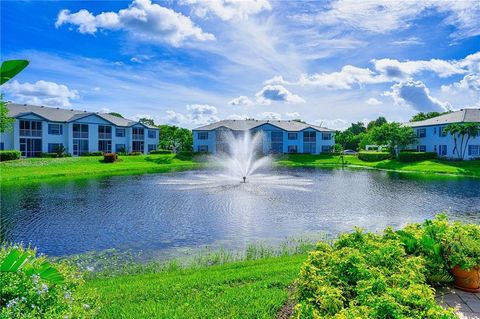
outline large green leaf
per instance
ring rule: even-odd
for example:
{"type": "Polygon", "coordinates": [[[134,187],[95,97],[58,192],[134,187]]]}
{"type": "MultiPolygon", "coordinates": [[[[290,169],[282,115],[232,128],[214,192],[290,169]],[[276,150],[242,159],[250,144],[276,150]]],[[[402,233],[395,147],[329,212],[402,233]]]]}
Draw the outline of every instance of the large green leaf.
{"type": "Polygon", "coordinates": [[[0,69],[0,85],[4,85],[3,84],[11,79],[25,68],[29,63],[29,61],[25,60],[7,60],[2,63],[0,69]]]}
{"type": "Polygon", "coordinates": [[[29,260],[31,256],[32,255],[28,252],[23,252],[17,249],[13,249],[6,257],[2,263],[0,265],[0,272],[16,272],[22,269],[22,268],[29,260]]]}

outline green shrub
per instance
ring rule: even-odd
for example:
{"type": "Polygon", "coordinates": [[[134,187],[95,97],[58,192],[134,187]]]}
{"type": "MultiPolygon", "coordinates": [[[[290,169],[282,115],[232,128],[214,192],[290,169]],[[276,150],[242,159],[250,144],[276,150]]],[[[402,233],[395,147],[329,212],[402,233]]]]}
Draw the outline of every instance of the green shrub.
{"type": "Polygon", "coordinates": [[[40,153],[40,157],[43,158],[55,158],[59,157],[57,153],[40,153]]]}
{"type": "Polygon", "coordinates": [[[371,318],[375,319],[380,318],[457,318],[452,310],[445,310],[435,302],[435,292],[426,283],[424,274],[425,270],[425,258],[418,256],[408,255],[401,243],[389,229],[384,235],[378,235],[357,230],[354,233],[343,235],[331,246],[324,243],[318,244],[316,249],[310,253],[308,258],[302,268],[298,282],[298,302],[294,310],[294,318],[371,318]]]}
{"type": "Polygon", "coordinates": [[[358,157],[360,160],[368,162],[375,162],[385,160],[390,158],[391,157],[390,153],[386,152],[377,152],[361,151],[363,152],[359,152],[358,157]]]}
{"type": "Polygon", "coordinates": [[[103,156],[103,152],[99,151],[95,151],[97,152],[84,152],[79,156],[103,156]]]}
{"type": "Polygon", "coordinates": [[[82,277],[73,267],[63,263],[55,264],[48,264],[46,257],[35,257],[35,251],[20,247],[2,246],[0,250],[0,299],[0,318],[18,319],[89,318],[94,318],[97,302],[97,296],[90,291],[88,295],[78,289],[84,284],[82,277]],[[5,267],[8,263],[7,256],[11,257],[15,251],[28,258],[17,271],[8,271],[5,267]],[[52,271],[60,274],[62,280],[50,280],[52,271]]]}
{"type": "Polygon", "coordinates": [[[437,153],[435,152],[415,152],[403,151],[405,152],[400,152],[398,156],[399,161],[404,162],[413,162],[427,160],[433,159],[437,158],[437,153]]]}
{"type": "Polygon", "coordinates": [[[130,152],[126,154],[129,156],[138,156],[143,154],[140,152],[130,152]]]}
{"type": "Polygon", "coordinates": [[[149,154],[170,154],[174,153],[170,150],[153,150],[155,151],[150,151],[149,154]]]}
{"type": "Polygon", "coordinates": [[[12,150],[2,150],[4,151],[0,151],[0,161],[6,161],[20,159],[21,153],[20,151],[12,150]]]}
{"type": "Polygon", "coordinates": [[[178,153],[177,152],[176,156],[178,159],[183,160],[191,160],[195,154],[193,151],[182,151],[178,153]]]}
{"type": "Polygon", "coordinates": [[[114,153],[104,153],[103,155],[104,159],[104,162],[107,163],[112,163],[118,160],[118,155],[114,153]]]}

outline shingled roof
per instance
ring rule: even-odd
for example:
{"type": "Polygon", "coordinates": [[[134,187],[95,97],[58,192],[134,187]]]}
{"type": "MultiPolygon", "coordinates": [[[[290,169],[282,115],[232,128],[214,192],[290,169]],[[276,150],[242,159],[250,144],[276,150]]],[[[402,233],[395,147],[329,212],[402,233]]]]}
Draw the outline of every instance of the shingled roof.
{"type": "Polygon", "coordinates": [[[456,123],[468,123],[475,122],[480,123],[480,109],[466,108],[461,110],[449,113],[432,118],[426,120],[413,122],[405,123],[406,126],[415,127],[427,126],[447,124],[456,123]]]}
{"type": "Polygon", "coordinates": [[[334,130],[297,121],[289,120],[257,120],[250,119],[246,120],[224,120],[200,127],[193,129],[199,131],[205,131],[214,130],[223,127],[236,131],[250,130],[265,124],[270,124],[286,131],[301,131],[306,129],[311,128],[318,131],[327,132],[334,132],[334,130]]]}
{"type": "MultiPolygon", "coordinates": [[[[31,113],[39,116],[49,121],[56,122],[72,122],[91,115],[95,115],[100,117],[116,126],[127,127],[140,123],[137,121],[118,117],[105,113],[81,111],[72,109],[56,108],[51,107],[22,104],[9,103],[7,106],[9,112],[8,116],[16,118],[31,113]]],[[[159,129],[156,127],[148,125],[141,123],[149,128],[159,129]]]]}

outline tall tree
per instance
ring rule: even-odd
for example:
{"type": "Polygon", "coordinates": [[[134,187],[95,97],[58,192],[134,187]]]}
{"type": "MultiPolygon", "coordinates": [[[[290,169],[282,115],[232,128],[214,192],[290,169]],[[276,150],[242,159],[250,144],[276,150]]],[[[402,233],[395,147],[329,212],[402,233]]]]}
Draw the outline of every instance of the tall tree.
{"type": "Polygon", "coordinates": [[[381,145],[387,145],[388,148],[392,156],[396,156],[398,150],[407,146],[415,143],[416,139],[416,135],[413,129],[409,127],[403,126],[399,123],[393,122],[391,123],[386,123],[378,127],[374,127],[369,133],[371,138],[376,144],[381,145]]]}
{"type": "Polygon", "coordinates": [[[175,126],[165,125],[160,125],[160,148],[163,149],[172,150],[173,152],[186,151],[191,151],[193,147],[193,136],[192,131],[184,128],[180,128],[175,126]]]}
{"type": "Polygon", "coordinates": [[[121,118],[125,118],[119,113],[115,112],[110,112],[107,114],[121,118]]]}
{"type": "Polygon", "coordinates": [[[367,126],[367,129],[368,131],[374,128],[375,127],[380,126],[386,123],[387,123],[387,121],[385,117],[381,116],[374,120],[370,121],[367,126]]]}
{"type": "Polygon", "coordinates": [[[3,94],[1,94],[0,97],[0,132],[2,133],[10,129],[11,129],[13,122],[14,124],[15,119],[13,118],[8,117],[8,113],[9,111],[7,107],[6,106],[7,103],[3,100],[3,94]]]}
{"type": "Polygon", "coordinates": [[[421,112],[411,117],[410,122],[422,121],[428,119],[432,118],[445,114],[450,113],[450,111],[446,111],[448,112],[429,112],[427,113],[421,112]]]}
{"type": "Polygon", "coordinates": [[[153,126],[155,126],[154,120],[149,118],[140,118],[139,121],[140,122],[146,125],[153,126]]]}
{"type": "Polygon", "coordinates": [[[465,157],[469,142],[471,138],[474,138],[480,135],[480,123],[454,123],[446,126],[444,131],[453,136],[454,142],[454,148],[453,152],[457,154],[458,159],[463,160],[465,157]]]}

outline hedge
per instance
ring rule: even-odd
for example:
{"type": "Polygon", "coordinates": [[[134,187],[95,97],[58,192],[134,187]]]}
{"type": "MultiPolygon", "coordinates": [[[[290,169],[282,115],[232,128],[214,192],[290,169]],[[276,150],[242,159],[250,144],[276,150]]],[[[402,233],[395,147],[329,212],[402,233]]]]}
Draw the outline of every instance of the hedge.
{"type": "Polygon", "coordinates": [[[103,152],[99,151],[95,152],[85,152],[80,155],[81,156],[103,156],[103,152]]]}
{"type": "Polygon", "coordinates": [[[391,157],[390,153],[386,152],[370,152],[362,151],[364,152],[359,152],[358,157],[360,160],[368,162],[376,162],[388,159],[391,157]]]}
{"type": "Polygon", "coordinates": [[[20,159],[21,153],[20,151],[12,150],[2,150],[4,151],[0,151],[0,161],[6,161],[20,159]]]}
{"type": "Polygon", "coordinates": [[[399,161],[402,162],[413,162],[427,160],[433,159],[437,158],[437,153],[435,152],[411,152],[407,151],[409,152],[400,152],[398,156],[399,161]]]}
{"type": "Polygon", "coordinates": [[[310,252],[307,260],[301,270],[298,282],[298,302],[294,309],[294,318],[298,319],[323,318],[336,318],[340,319],[355,318],[369,318],[374,319],[397,318],[452,319],[457,317],[452,309],[444,309],[436,303],[434,290],[427,284],[426,275],[426,260],[421,256],[409,255],[395,233],[390,229],[385,230],[384,234],[365,233],[357,229],[354,233],[342,235],[333,245],[319,243],[314,251],[310,252]]]}
{"type": "Polygon", "coordinates": [[[150,151],[149,154],[170,154],[174,153],[170,150],[152,150],[154,151],[150,151]]]}

